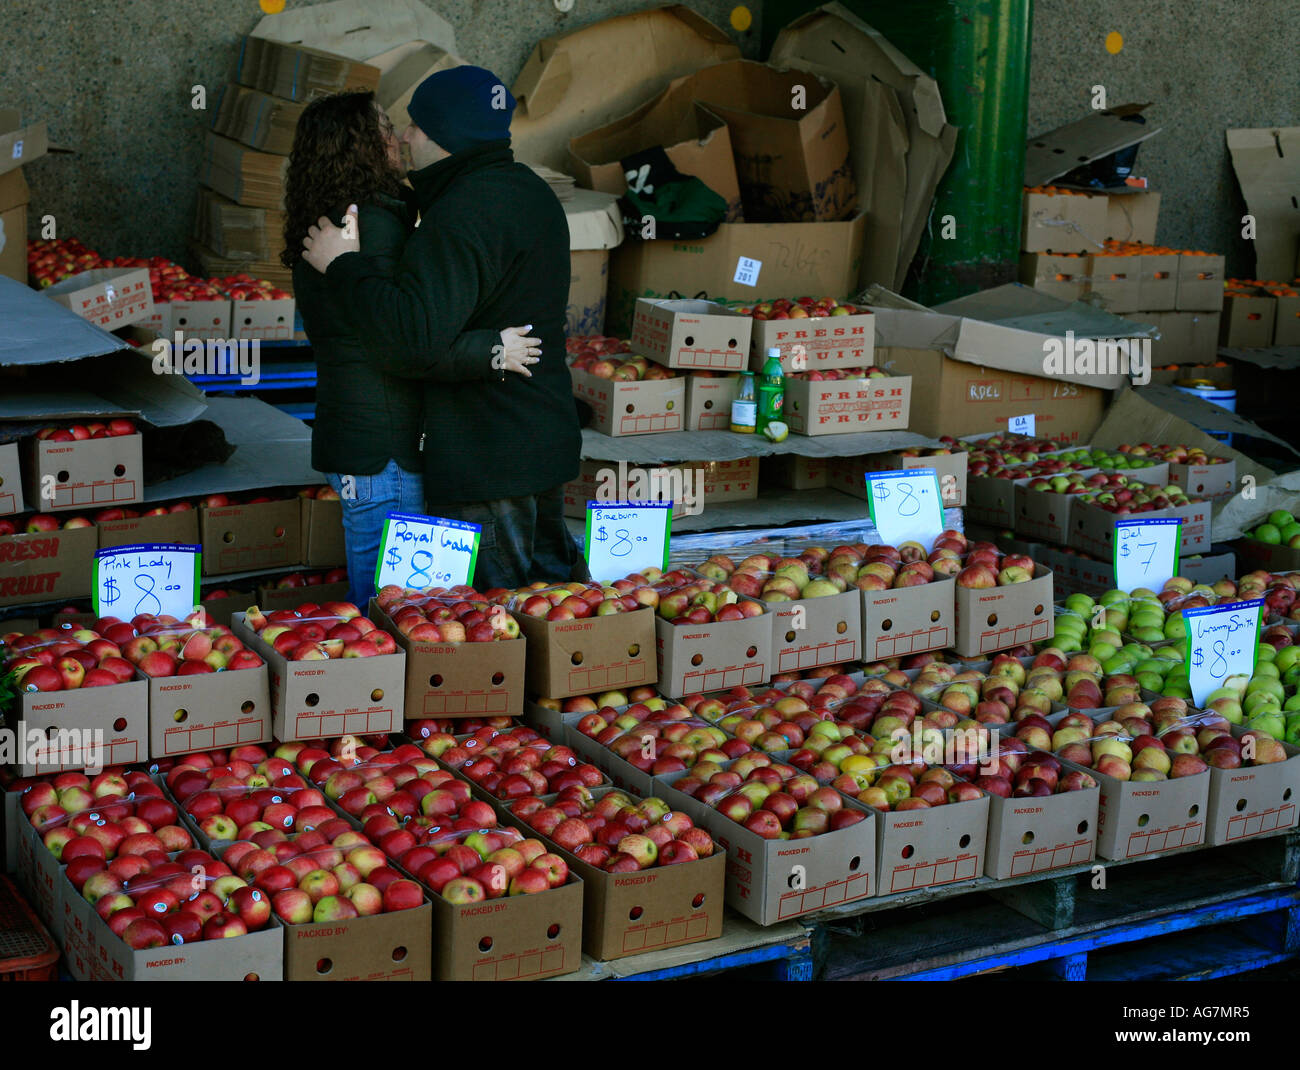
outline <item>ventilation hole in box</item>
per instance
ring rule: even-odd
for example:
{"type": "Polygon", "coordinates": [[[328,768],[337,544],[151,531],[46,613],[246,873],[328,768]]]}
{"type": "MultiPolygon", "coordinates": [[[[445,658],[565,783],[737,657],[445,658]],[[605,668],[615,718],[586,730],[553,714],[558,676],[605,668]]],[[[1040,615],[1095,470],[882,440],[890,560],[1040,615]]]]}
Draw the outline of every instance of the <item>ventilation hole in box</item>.
{"type": "Polygon", "coordinates": [[[640,653],[640,647],[638,643],[629,644],[628,651],[628,655],[633,658],[638,657],[640,653]]]}
{"type": "Polygon", "coordinates": [[[857,871],[861,864],[861,856],[854,856],[849,863],[849,868],[851,872],[857,871]]]}
{"type": "Polygon", "coordinates": [[[987,619],[987,624],[991,627],[997,625],[998,618],[996,613],[990,613],[987,619]]]}
{"type": "Polygon", "coordinates": [[[938,622],[941,617],[941,611],[936,609],[932,611],[931,616],[931,622],[938,622]]]}
{"type": "Polygon", "coordinates": [[[245,975],[243,979],[245,981],[260,981],[260,975],[254,972],[245,975]]]}
{"type": "Polygon", "coordinates": [[[703,660],[702,654],[697,653],[691,657],[691,664],[697,667],[702,664],[703,660]]]}
{"type": "Polygon", "coordinates": [[[694,340],[693,336],[687,335],[684,340],[684,345],[689,348],[694,346],[694,340]]]}
{"type": "Polygon", "coordinates": [[[119,732],[124,731],[127,727],[127,720],[120,717],[114,720],[113,725],[114,730],[119,732]]]}
{"type": "Polygon", "coordinates": [[[50,726],[47,730],[47,737],[52,740],[62,731],[57,726],[50,726]]]}
{"type": "Polygon", "coordinates": [[[675,407],[675,401],[666,401],[665,409],[669,411],[673,410],[675,407]]]}
{"type": "Polygon", "coordinates": [[[396,962],[402,961],[406,958],[408,953],[407,948],[403,946],[400,946],[393,949],[392,954],[392,960],[396,962]]]}
{"type": "Polygon", "coordinates": [[[1287,788],[1284,792],[1282,797],[1283,801],[1289,801],[1292,795],[1292,788],[1287,788]]]}
{"type": "Polygon", "coordinates": [[[256,706],[255,702],[252,700],[246,700],[241,706],[241,712],[244,714],[250,714],[255,710],[256,706]]]}
{"type": "Polygon", "coordinates": [[[493,945],[493,939],[489,936],[485,936],[478,942],[478,949],[482,952],[490,951],[493,945]]]}
{"type": "Polygon", "coordinates": [[[971,838],[969,834],[963,834],[959,840],[959,846],[962,848],[966,848],[971,843],[971,838]]]}
{"type": "Polygon", "coordinates": [[[228,531],[222,534],[222,541],[227,544],[235,542],[234,532],[228,531]]]}
{"type": "Polygon", "coordinates": [[[793,642],[796,636],[796,632],[794,630],[790,630],[785,633],[785,642],[789,643],[793,642]]]}
{"type": "Polygon", "coordinates": [[[642,906],[633,906],[628,914],[629,919],[634,921],[640,919],[644,912],[642,906]]]}
{"type": "Polygon", "coordinates": [[[584,659],[583,654],[579,651],[575,651],[571,656],[571,663],[574,665],[578,665],[582,664],[584,659]]]}
{"type": "Polygon", "coordinates": [[[114,475],[119,478],[124,477],[126,470],[125,465],[119,464],[114,467],[114,475]]]}
{"type": "Polygon", "coordinates": [[[882,631],[890,631],[892,628],[892,619],[886,617],[881,623],[880,627],[882,631]]]}
{"type": "Polygon", "coordinates": [[[1193,804],[1188,811],[1188,817],[1196,817],[1199,813],[1199,804],[1193,804]]]}
{"type": "Polygon", "coordinates": [[[57,473],[56,480],[59,483],[64,484],[68,482],[71,474],[66,470],[62,470],[57,473]]]}
{"type": "Polygon", "coordinates": [[[753,659],[757,654],[757,650],[756,646],[751,646],[746,649],[746,657],[753,659]]]}
{"type": "Polygon", "coordinates": [[[429,686],[436,688],[441,686],[443,682],[443,678],[440,674],[434,673],[429,679],[429,686]]]}
{"type": "Polygon", "coordinates": [[[1077,831],[1079,834],[1083,834],[1087,832],[1089,828],[1089,822],[1086,820],[1082,820],[1077,827],[1077,831]]]}
{"type": "Polygon", "coordinates": [[[285,534],[285,528],[281,525],[277,525],[273,530],[273,534],[275,538],[282,538],[285,534]]]}
{"type": "Polygon", "coordinates": [[[551,940],[557,939],[562,930],[562,926],[557,923],[552,923],[547,929],[547,938],[551,940]]]}
{"type": "Polygon", "coordinates": [[[848,627],[847,622],[842,621],[837,623],[836,628],[837,634],[844,634],[847,630],[848,627]]]}
{"type": "Polygon", "coordinates": [[[315,693],[309,693],[304,700],[304,704],[308,706],[314,707],[319,704],[319,696],[315,693]]]}
{"type": "Polygon", "coordinates": [[[632,404],[627,404],[625,407],[625,411],[629,414],[634,413],[636,407],[632,404]]]}
{"type": "Polygon", "coordinates": [[[1143,814],[1138,817],[1137,824],[1138,827],[1145,827],[1149,822],[1150,819],[1148,814],[1143,814]]]}
{"type": "Polygon", "coordinates": [[[316,972],[322,975],[330,973],[333,967],[332,959],[326,958],[321,958],[316,964],[316,972]]]}
{"type": "Polygon", "coordinates": [[[182,708],[175,711],[173,717],[174,722],[178,724],[184,723],[188,718],[188,711],[182,708]]]}
{"type": "Polygon", "coordinates": [[[1235,807],[1238,812],[1244,810],[1247,804],[1247,800],[1243,799],[1239,799],[1235,807]]]}
{"type": "Polygon", "coordinates": [[[693,897],[691,902],[693,907],[698,909],[704,904],[706,897],[704,893],[698,893],[693,897]]]}
{"type": "Polygon", "coordinates": [[[908,859],[914,855],[914,847],[911,845],[905,845],[901,852],[901,857],[904,859],[908,859]]]}
{"type": "Polygon", "coordinates": [[[504,680],[504,674],[500,672],[497,672],[492,675],[491,681],[494,685],[498,686],[502,684],[504,680]]]}
{"type": "Polygon", "coordinates": [[[1053,149],[1052,152],[1055,154],[1063,154],[1064,150],[1058,147],[1053,149]]]}
{"type": "Polygon", "coordinates": [[[709,400],[704,403],[703,407],[706,411],[712,409],[714,404],[712,400],[709,400]]]}
{"type": "Polygon", "coordinates": [[[370,697],[372,701],[377,703],[384,698],[385,692],[383,688],[376,688],[372,690],[370,697]]]}

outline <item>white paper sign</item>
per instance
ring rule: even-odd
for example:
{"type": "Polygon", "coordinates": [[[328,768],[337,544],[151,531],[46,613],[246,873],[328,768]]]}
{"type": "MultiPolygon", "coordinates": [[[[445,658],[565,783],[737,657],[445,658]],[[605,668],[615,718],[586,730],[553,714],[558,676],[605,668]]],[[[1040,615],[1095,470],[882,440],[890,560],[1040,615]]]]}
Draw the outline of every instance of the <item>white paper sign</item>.
{"type": "Polygon", "coordinates": [[[1252,676],[1255,665],[1263,599],[1182,610],[1187,630],[1186,661],[1194,705],[1203,706],[1211,692],[1223,686],[1225,678],[1236,675],[1252,676]]]}
{"type": "Polygon", "coordinates": [[[1159,592],[1167,580],[1178,574],[1181,518],[1156,518],[1152,519],[1120,519],[1115,522],[1114,555],[1115,586],[1119,591],[1128,592],[1142,587],[1159,592]]]}
{"type": "Polygon", "coordinates": [[[759,275],[763,262],[746,257],[739,257],[737,267],[733,280],[735,283],[753,287],[757,285],[759,275]]]}
{"type": "Polygon", "coordinates": [[[97,616],[114,616],[127,621],[139,614],[170,615],[183,620],[199,602],[199,582],[201,571],[201,546],[186,544],[139,544],[99,550],[95,556],[92,585],[92,603],[97,616]]]}
{"type": "Polygon", "coordinates": [[[936,471],[932,468],[914,468],[900,471],[865,473],[871,518],[883,542],[896,546],[906,541],[918,541],[928,552],[944,529],[943,506],[936,471]]]}
{"type": "Polygon", "coordinates": [[[381,540],[375,579],[376,590],[391,585],[417,590],[472,584],[481,534],[479,525],[448,519],[396,512],[387,513],[381,540]]]}
{"type": "Polygon", "coordinates": [[[1025,435],[1031,437],[1035,436],[1035,414],[1029,414],[1008,418],[1008,431],[1011,433],[1025,435]]]}
{"type": "Polygon", "coordinates": [[[612,503],[589,500],[587,504],[587,520],[584,547],[590,575],[597,581],[611,581],[648,567],[667,569],[673,502],[620,502],[612,503]]]}

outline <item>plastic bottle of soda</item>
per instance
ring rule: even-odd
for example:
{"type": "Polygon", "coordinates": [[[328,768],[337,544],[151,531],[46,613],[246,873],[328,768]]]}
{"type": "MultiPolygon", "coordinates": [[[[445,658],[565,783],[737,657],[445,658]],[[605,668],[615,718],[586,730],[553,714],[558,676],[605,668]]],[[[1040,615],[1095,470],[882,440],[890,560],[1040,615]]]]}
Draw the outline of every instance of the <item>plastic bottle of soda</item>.
{"type": "Polygon", "coordinates": [[[767,350],[767,359],[762,370],[759,385],[757,428],[762,433],[770,423],[784,422],[784,375],[780,358],[780,350],[774,347],[767,350]]]}

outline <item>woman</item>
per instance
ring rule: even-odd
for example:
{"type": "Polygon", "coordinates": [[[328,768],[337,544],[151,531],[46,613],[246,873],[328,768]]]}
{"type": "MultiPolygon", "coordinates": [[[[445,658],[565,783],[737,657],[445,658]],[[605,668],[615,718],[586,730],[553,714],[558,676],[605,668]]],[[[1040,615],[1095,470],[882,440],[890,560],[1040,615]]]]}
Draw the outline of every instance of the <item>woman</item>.
{"type": "MultiPolygon", "coordinates": [[[[393,511],[423,513],[425,499],[421,471],[422,383],[392,377],[375,369],[344,311],[329,298],[323,276],[301,259],[304,236],[323,214],[341,223],[349,204],[357,204],[362,255],[389,271],[394,270],[415,220],[404,194],[401,148],[393,127],[369,91],[344,93],[321,98],[306,106],[298,122],[285,183],[285,247],[280,260],[292,270],[296,300],[318,365],[317,404],[312,441],[312,464],[341,496],[351,601],[364,608],[373,592],[379,545],[386,513],[393,511]]],[[[538,339],[526,337],[529,327],[467,332],[457,338],[453,350],[478,355],[514,373],[530,376],[527,366],[538,360],[538,339]]]]}

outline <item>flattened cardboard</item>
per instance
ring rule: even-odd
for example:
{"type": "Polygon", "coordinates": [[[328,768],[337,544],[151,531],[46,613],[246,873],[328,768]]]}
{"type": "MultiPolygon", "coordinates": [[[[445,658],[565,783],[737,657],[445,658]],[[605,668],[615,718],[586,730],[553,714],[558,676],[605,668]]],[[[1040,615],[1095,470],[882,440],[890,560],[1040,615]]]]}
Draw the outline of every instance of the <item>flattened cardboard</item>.
{"type": "Polygon", "coordinates": [[[342,506],[339,500],[300,498],[301,549],[299,559],[307,568],[326,568],[343,565],[347,560],[345,540],[342,522],[342,506]]]}
{"type": "Polygon", "coordinates": [[[865,475],[869,471],[895,471],[913,468],[933,468],[939,481],[941,495],[945,508],[966,506],[967,502],[967,456],[965,452],[917,457],[888,452],[852,458],[832,459],[828,466],[829,485],[858,498],[869,500],[865,475]]]}
{"type": "Polygon", "coordinates": [[[621,382],[598,377],[577,369],[570,369],[575,395],[589,403],[594,411],[593,429],[614,437],[685,430],[687,408],[685,379],[681,375],[670,379],[621,382]]]}
{"type": "Polygon", "coordinates": [[[977,656],[1047,639],[1053,631],[1053,581],[1051,572],[1040,564],[1035,567],[1034,579],[1023,583],[984,589],[956,586],[955,599],[957,622],[955,649],[961,656],[977,656]]]}
{"type": "Polygon", "coordinates": [[[805,379],[787,379],[785,385],[784,414],[791,431],[808,436],[887,430],[903,430],[908,429],[911,409],[912,383],[909,376],[828,381],[812,381],[805,379]]]}
{"type": "Polygon", "coordinates": [[[955,608],[955,581],[946,578],[923,585],[879,591],[862,590],[863,632],[863,660],[869,662],[951,647],[957,638],[957,618],[955,608]]]}
{"type": "Polygon", "coordinates": [[[895,812],[873,811],[877,827],[879,896],[962,882],[983,875],[989,819],[989,797],[924,809],[895,812]]]}
{"type": "Polygon", "coordinates": [[[97,534],[94,526],[46,533],[0,536],[0,606],[80,598],[90,595],[93,559],[97,544],[97,534]]]}
{"type": "Polygon", "coordinates": [[[869,312],[840,316],[754,321],[751,342],[750,369],[761,373],[771,348],[779,349],[783,373],[870,366],[874,361],[874,315],[869,312]]]}
{"type": "Polygon", "coordinates": [[[149,735],[148,686],[143,680],[133,680],[106,687],[43,692],[22,692],[5,719],[9,728],[18,734],[19,740],[26,740],[38,733],[47,738],[45,745],[51,748],[44,761],[13,763],[20,776],[33,776],[62,771],[85,770],[88,764],[106,767],[144,762],[148,758],[149,735]],[[96,751],[73,746],[70,738],[60,733],[76,730],[78,740],[89,733],[102,732],[102,739],[96,751]]]}
{"type": "Polygon", "coordinates": [[[1095,112],[1081,119],[1028,139],[1025,167],[1025,185],[1030,186],[1044,185],[1086,163],[1106,157],[1120,150],[1140,143],[1160,132],[1162,128],[1149,122],[1141,124],[1127,121],[1125,116],[1142,112],[1148,105],[1128,103],[1109,109],[1095,112]]]}
{"type": "Polygon", "coordinates": [[[556,698],[562,698],[654,683],[659,679],[659,669],[652,655],[655,647],[655,611],[647,609],[569,621],[546,621],[521,614],[517,619],[527,643],[526,685],[531,693],[556,698]]]}
{"type": "Polygon", "coordinates": [[[406,683],[404,697],[404,718],[408,720],[453,717],[518,716],[523,709],[526,656],[524,638],[479,643],[436,643],[411,640],[400,632],[386,613],[371,599],[368,610],[369,619],[391,635],[406,655],[406,683]]]}
{"type": "Polygon", "coordinates": [[[147,269],[104,268],[84,272],[52,285],[41,292],[91,323],[110,331],[148,319],[153,313],[152,293],[147,269]]]}
{"type": "Polygon", "coordinates": [[[29,439],[26,490],[29,500],[42,502],[42,508],[52,512],[136,504],[143,500],[144,479],[142,435],[134,434],[69,442],[29,439]],[[52,487],[53,499],[42,492],[52,487]]]}
{"type": "MultiPolygon", "coordinates": [[[[1071,511],[1071,536],[1068,544],[1102,560],[1110,560],[1113,556],[1114,522],[1121,517],[1094,505],[1077,501],[1071,511]]],[[[1180,553],[1187,554],[1209,549],[1211,542],[1211,519],[1212,505],[1208,502],[1198,502],[1184,506],[1146,511],[1132,516],[1147,519],[1178,517],[1184,519],[1180,529],[1180,553]]]]}
{"type": "MultiPolygon", "coordinates": [[[[1288,759],[1284,762],[1225,769],[1210,767],[1206,845],[1211,846],[1241,842],[1247,839],[1295,827],[1300,821],[1300,749],[1283,742],[1288,759]]],[[[1245,729],[1236,725],[1232,734],[1239,737],[1245,729]]]]}
{"type": "MultiPolygon", "coordinates": [[[[799,840],[769,840],[756,835],[724,815],[672,786],[684,773],[661,778],[660,797],[710,833],[726,853],[726,902],[734,909],[762,926],[877,895],[877,826],[871,817],[848,827],[799,840]]],[[[845,797],[844,808],[866,810],[858,801],[845,797]]]]}
{"type": "Polygon", "coordinates": [[[1141,857],[1205,843],[1210,776],[1204,775],[1149,782],[1120,781],[1062,760],[1062,769],[1085,771],[1096,779],[1101,789],[1099,804],[1097,854],[1102,858],[1116,860],[1141,857]]]}
{"type": "Polygon", "coordinates": [[[5,174],[0,174],[0,275],[25,283],[28,276],[27,253],[27,217],[30,191],[20,167],[5,174]]]}
{"type": "Polygon", "coordinates": [[[95,525],[98,532],[98,549],[137,544],[166,543],[198,544],[199,538],[198,511],[190,509],[158,516],[145,516],[115,520],[100,520],[95,525]]]}
{"type": "Polygon", "coordinates": [[[432,907],[427,900],[418,908],[324,923],[284,924],[284,979],[288,981],[428,981],[432,979],[432,907]]]}
{"type": "Polygon", "coordinates": [[[19,450],[17,442],[0,445],[0,516],[12,515],[21,512],[25,509],[19,460],[19,450]]]}
{"type": "Polygon", "coordinates": [[[788,454],[763,458],[760,463],[760,480],[761,484],[797,490],[818,489],[829,485],[830,460],[825,458],[812,458],[788,454]]]}
{"type": "Polygon", "coordinates": [[[405,676],[405,653],[400,649],[392,655],[291,662],[279,654],[246,624],[243,612],[232,615],[231,630],[267,662],[274,738],[283,741],[330,738],[345,734],[369,735],[400,731],[403,718],[402,699],[405,676]]]}
{"type": "Polygon", "coordinates": [[[149,690],[150,758],[163,758],[199,751],[271,742],[272,721],[267,665],[254,668],[163,678],[147,678],[149,690]]]}
{"type": "Polygon", "coordinates": [[[650,359],[669,368],[720,371],[739,371],[747,366],[753,320],[713,302],[697,300],[673,300],[655,301],[640,299],[636,303],[631,335],[632,347],[650,359]]]}
{"type": "Polygon", "coordinates": [[[1297,239],[1300,235],[1300,223],[1296,217],[1296,193],[1300,186],[1300,126],[1259,129],[1227,129],[1226,134],[1227,147],[1248,211],[1255,219],[1255,278],[1288,280],[1297,273],[1297,239]]]}
{"type": "Polygon", "coordinates": [[[862,597],[855,588],[831,596],[782,602],[765,602],[772,618],[772,674],[804,670],[829,665],[838,665],[859,660],[862,653],[862,597]]]}
{"type": "MultiPolygon", "coordinates": [[[[768,613],[742,620],[701,625],[674,625],[656,615],[654,619],[656,652],[658,661],[658,689],[666,698],[679,698],[687,694],[720,690],[741,684],[765,683],[773,674],[772,657],[773,626],[768,613]]],[[[570,694],[590,692],[597,689],[587,688],[570,694]]]]}
{"type": "Polygon", "coordinates": [[[298,498],[288,500],[213,508],[200,507],[200,535],[203,575],[210,576],[296,565],[301,552],[301,519],[298,498]]]}
{"type": "Polygon", "coordinates": [[[1086,863],[1095,859],[1098,828],[1099,789],[1094,788],[1061,793],[1042,798],[1005,798],[989,795],[989,822],[984,874],[992,878],[1002,880],[1086,863]]]}
{"type": "Polygon", "coordinates": [[[707,376],[690,374],[686,376],[686,430],[730,430],[731,404],[735,399],[739,384],[737,375],[707,376]]]}
{"type": "Polygon", "coordinates": [[[317,96],[352,90],[377,90],[381,74],[378,68],[318,49],[284,43],[261,37],[247,36],[242,40],[236,76],[239,82],[280,98],[297,101],[309,101],[317,96]]]}

